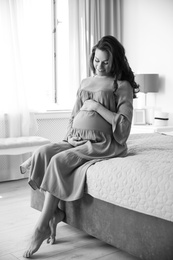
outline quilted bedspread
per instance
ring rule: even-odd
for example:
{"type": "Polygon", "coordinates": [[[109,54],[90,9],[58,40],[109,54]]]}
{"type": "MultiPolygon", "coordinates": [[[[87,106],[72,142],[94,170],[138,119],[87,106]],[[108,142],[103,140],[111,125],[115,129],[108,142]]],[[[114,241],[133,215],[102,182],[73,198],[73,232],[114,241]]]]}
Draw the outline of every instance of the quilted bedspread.
{"type": "Polygon", "coordinates": [[[115,158],[98,162],[89,167],[87,171],[87,179],[86,192],[94,197],[111,203],[122,207],[171,221],[173,221],[173,136],[169,136],[158,133],[154,133],[152,134],[135,134],[130,136],[128,140],[128,153],[127,157],[121,158],[115,158]]]}

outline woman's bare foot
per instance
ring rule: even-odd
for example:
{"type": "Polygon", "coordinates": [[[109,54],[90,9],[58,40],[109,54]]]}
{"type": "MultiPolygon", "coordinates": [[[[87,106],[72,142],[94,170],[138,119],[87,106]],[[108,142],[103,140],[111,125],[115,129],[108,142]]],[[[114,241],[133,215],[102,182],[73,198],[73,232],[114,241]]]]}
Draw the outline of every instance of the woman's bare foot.
{"type": "Polygon", "coordinates": [[[57,224],[63,220],[65,216],[65,213],[60,209],[58,207],[52,218],[49,222],[49,226],[51,231],[51,235],[50,236],[47,240],[47,243],[54,244],[55,242],[56,234],[56,230],[57,224]]]}
{"type": "Polygon", "coordinates": [[[23,257],[28,258],[30,258],[37,250],[38,252],[38,250],[43,242],[43,241],[49,237],[51,232],[50,231],[50,227],[48,227],[44,230],[46,231],[40,231],[37,227],[36,230],[34,232],[33,236],[32,236],[30,245],[28,249],[24,252],[23,257]]]}

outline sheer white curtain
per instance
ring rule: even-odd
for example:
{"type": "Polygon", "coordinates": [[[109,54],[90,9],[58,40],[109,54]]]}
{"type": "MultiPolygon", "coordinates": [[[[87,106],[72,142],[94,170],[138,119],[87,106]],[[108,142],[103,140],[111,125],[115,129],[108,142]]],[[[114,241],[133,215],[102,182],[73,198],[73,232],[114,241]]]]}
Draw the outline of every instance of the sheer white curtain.
{"type": "Polygon", "coordinates": [[[73,97],[76,87],[79,87],[79,84],[83,78],[90,75],[89,64],[89,55],[90,57],[92,47],[96,44],[101,37],[107,35],[111,35],[115,36],[119,40],[121,40],[121,11],[120,0],[69,0],[69,41],[70,39],[69,48],[69,74],[71,79],[71,83],[69,91],[73,97]]]}
{"type": "Polygon", "coordinates": [[[16,15],[19,11],[19,7],[15,1],[8,1],[2,0],[0,3],[0,67],[1,74],[0,79],[0,86],[1,90],[0,99],[0,105],[1,119],[5,113],[8,114],[9,124],[9,136],[17,136],[21,135],[28,134],[29,115],[25,98],[25,92],[23,80],[21,60],[19,45],[20,37],[19,33],[21,29],[22,24],[18,23],[21,17],[16,15]]]}
{"type": "Polygon", "coordinates": [[[32,0],[0,0],[0,118],[2,122],[4,115],[7,115],[9,124],[8,133],[4,133],[5,135],[12,136],[24,136],[36,133],[37,126],[30,108],[36,108],[38,101],[42,100],[42,104],[45,101],[42,93],[45,93],[44,88],[49,85],[51,89],[52,73],[52,55],[51,26],[49,29],[50,34],[49,47],[50,53],[45,51],[48,55],[44,55],[45,44],[46,40],[41,42],[43,33],[45,39],[46,35],[43,31],[48,29],[43,23],[47,18],[47,27],[51,23],[50,19],[51,15],[51,6],[50,1],[32,0]],[[41,67],[40,64],[44,64],[41,67]]]}

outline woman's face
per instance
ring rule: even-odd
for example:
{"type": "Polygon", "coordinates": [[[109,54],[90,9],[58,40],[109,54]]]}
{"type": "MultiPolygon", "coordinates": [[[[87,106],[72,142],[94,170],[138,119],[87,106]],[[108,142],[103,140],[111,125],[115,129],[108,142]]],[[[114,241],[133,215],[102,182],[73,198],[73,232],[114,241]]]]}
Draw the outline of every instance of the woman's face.
{"type": "Polygon", "coordinates": [[[108,53],[105,51],[99,50],[101,49],[96,49],[94,58],[93,63],[95,70],[95,74],[99,76],[109,76],[111,69],[112,65],[112,61],[111,57],[109,57],[108,53]]]}

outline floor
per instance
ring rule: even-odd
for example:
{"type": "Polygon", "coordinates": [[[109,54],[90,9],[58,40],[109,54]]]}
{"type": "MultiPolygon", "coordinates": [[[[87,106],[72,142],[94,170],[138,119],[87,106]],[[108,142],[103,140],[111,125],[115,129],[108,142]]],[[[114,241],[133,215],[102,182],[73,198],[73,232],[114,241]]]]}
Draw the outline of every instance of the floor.
{"type": "MultiPolygon", "coordinates": [[[[30,189],[25,178],[21,180],[1,183],[0,184],[0,260],[7,260],[26,259],[22,256],[27,245],[37,219],[40,213],[30,207],[30,189]]],[[[138,259],[111,246],[72,227],[62,222],[57,226],[57,242],[53,245],[48,244],[44,241],[40,249],[32,257],[32,259],[65,260],[73,259],[86,260],[92,260],[96,259],[105,260],[136,260],[138,259]]]]}

